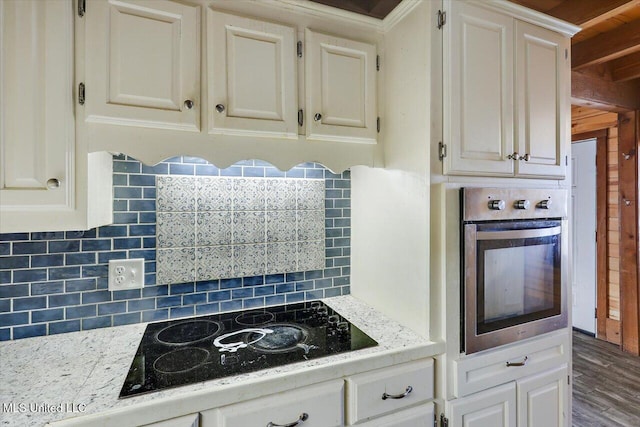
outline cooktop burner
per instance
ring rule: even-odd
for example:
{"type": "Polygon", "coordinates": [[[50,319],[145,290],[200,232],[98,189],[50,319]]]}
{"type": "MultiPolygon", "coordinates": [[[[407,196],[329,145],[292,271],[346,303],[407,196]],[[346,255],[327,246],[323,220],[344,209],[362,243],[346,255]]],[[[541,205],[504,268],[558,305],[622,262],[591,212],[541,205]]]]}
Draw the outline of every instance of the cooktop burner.
{"type": "Polygon", "coordinates": [[[375,341],[320,301],[314,301],[253,310],[218,314],[188,319],[167,321],[148,324],[120,394],[121,398],[202,381],[235,375],[378,345],[375,341]]]}

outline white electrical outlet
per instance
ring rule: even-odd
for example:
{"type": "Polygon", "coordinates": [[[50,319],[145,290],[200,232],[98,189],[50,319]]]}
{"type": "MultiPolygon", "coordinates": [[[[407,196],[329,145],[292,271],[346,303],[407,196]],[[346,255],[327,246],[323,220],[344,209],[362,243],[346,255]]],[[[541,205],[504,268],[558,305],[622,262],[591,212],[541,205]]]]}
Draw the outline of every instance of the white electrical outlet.
{"type": "Polygon", "coordinates": [[[108,287],[110,291],[142,288],[144,284],[144,259],[140,258],[136,259],[109,260],[108,287]]]}

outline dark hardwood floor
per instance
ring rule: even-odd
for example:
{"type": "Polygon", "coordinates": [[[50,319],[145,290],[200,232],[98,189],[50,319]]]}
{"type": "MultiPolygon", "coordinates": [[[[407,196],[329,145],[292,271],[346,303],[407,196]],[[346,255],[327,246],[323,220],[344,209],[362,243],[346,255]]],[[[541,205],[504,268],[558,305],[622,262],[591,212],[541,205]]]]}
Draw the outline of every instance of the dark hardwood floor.
{"type": "Polygon", "coordinates": [[[573,403],[572,414],[574,427],[640,427],[640,358],[621,351],[617,346],[574,331],[573,338],[573,403]]]}

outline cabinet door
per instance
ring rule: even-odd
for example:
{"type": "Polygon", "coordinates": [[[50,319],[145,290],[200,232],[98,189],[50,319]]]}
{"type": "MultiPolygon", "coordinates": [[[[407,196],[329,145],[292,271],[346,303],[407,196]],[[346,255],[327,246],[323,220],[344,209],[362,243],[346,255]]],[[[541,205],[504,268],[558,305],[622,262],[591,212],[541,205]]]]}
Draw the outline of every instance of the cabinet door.
{"type": "Polygon", "coordinates": [[[238,16],[220,12],[209,9],[207,13],[207,24],[208,42],[207,46],[209,97],[209,132],[214,133],[241,134],[259,136],[271,136],[297,139],[298,134],[297,107],[297,95],[295,30],[291,27],[238,16]]]}
{"type": "Polygon", "coordinates": [[[450,425],[454,426],[475,427],[516,427],[516,387],[514,382],[508,384],[490,389],[470,396],[452,401],[447,404],[450,425]]]}
{"type": "Polygon", "coordinates": [[[513,18],[480,8],[461,1],[450,1],[450,22],[444,28],[444,141],[448,148],[448,154],[444,159],[444,174],[476,174],[496,176],[511,176],[514,171],[514,161],[506,159],[513,149],[513,18]]]}
{"type": "Polygon", "coordinates": [[[409,409],[402,410],[374,420],[359,425],[362,427],[430,427],[434,426],[434,403],[428,403],[409,409]]]}
{"type": "Polygon", "coordinates": [[[0,4],[0,78],[0,210],[9,216],[13,212],[60,211],[74,209],[75,178],[74,173],[75,149],[73,85],[73,1],[43,2],[39,0],[13,1],[2,0],[0,4]]]}
{"type": "Polygon", "coordinates": [[[316,32],[305,29],[305,47],[306,127],[306,137],[310,140],[333,140],[360,143],[375,143],[377,135],[376,61],[376,46],[374,45],[316,32]]]}
{"type": "Polygon", "coordinates": [[[518,427],[563,427],[568,425],[568,389],[567,385],[568,371],[567,366],[563,365],[562,367],[534,376],[521,380],[517,382],[518,408],[518,427]]]}
{"type": "Polygon", "coordinates": [[[517,118],[516,122],[517,150],[520,155],[526,158],[517,162],[517,175],[547,176],[564,178],[566,167],[566,147],[569,142],[568,113],[570,109],[566,100],[570,99],[569,88],[569,80],[568,39],[554,32],[523,22],[516,22],[516,104],[517,118]]]}
{"type": "Polygon", "coordinates": [[[86,15],[86,121],[92,122],[153,128],[199,131],[200,101],[200,23],[198,7],[167,0],[108,0],[104,1],[88,2],[86,15]]]}
{"type": "Polygon", "coordinates": [[[343,380],[335,381],[307,387],[292,391],[280,393],[248,401],[201,413],[201,427],[237,427],[277,425],[293,425],[297,420],[305,427],[337,427],[343,425],[344,399],[343,388],[344,390],[343,380]]]}
{"type": "Polygon", "coordinates": [[[190,414],[184,416],[173,418],[167,420],[145,425],[141,427],[199,427],[200,423],[199,422],[200,419],[199,414],[190,414]]]}

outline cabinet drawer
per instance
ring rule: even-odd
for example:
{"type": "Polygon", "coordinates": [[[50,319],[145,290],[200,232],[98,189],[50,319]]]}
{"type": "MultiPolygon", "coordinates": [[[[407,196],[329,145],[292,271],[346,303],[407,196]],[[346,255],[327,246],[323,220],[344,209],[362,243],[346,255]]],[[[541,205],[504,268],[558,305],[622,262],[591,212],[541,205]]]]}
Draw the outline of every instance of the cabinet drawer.
{"type": "Polygon", "coordinates": [[[330,382],[276,394],[208,411],[202,412],[201,427],[241,427],[274,425],[286,425],[304,418],[304,427],[335,427],[343,425],[344,382],[340,380],[330,382]]]}
{"type": "Polygon", "coordinates": [[[360,425],[362,427],[432,427],[434,424],[434,404],[432,402],[408,409],[407,409],[378,418],[360,425]]]}
{"type": "Polygon", "coordinates": [[[458,398],[498,385],[502,384],[555,367],[568,361],[569,353],[569,335],[564,332],[550,337],[538,338],[501,350],[494,350],[486,354],[478,353],[454,362],[455,381],[454,386],[454,393],[458,398]],[[516,365],[508,366],[507,363],[516,365]]]}
{"type": "Polygon", "coordinates": [[[374,371],[352,376],[346,380],[347,386],[347,421],[351,424],[433,399],[434,393],[434,373],[433,360],[431,359],[396,366],[391,368],[374,371]],[[387,397],[387,395],[395,396],[400,398],[387,397]]]}

